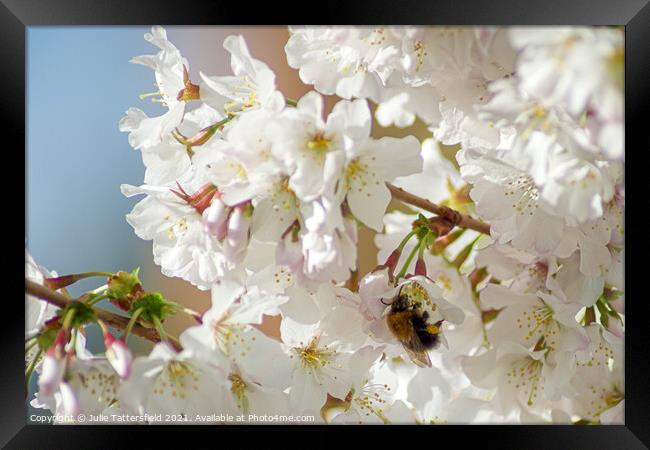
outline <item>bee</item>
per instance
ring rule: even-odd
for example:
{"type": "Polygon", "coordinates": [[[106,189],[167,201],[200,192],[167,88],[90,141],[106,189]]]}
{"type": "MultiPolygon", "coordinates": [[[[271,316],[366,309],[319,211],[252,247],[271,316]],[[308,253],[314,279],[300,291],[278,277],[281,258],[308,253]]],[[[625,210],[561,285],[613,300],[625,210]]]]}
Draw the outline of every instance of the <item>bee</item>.
{"type": "Polygon", "coordinates": [[[439,347],[440,343],[441,326],[444,320],[440,320],[434,324],[428,323],[429,312],[422,309],[421,305],[411,300],[409,296],[402,293],[402,287],[391,303],[385,303],[382,298],[381,302],[389,306],[384,314],[387,326],[392,334],[398,339],[413,362],[420,367],[432,367],[428,351],[439,347]]]}

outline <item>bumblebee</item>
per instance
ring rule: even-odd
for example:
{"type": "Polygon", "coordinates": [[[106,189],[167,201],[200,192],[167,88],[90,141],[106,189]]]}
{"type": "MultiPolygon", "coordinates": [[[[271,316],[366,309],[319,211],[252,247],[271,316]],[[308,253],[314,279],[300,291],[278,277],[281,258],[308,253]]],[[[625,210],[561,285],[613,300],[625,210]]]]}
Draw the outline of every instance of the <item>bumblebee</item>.
{"type": "Polygon", "coordinates": [[[428,323],[429,312],[422,309],[420,304],[412,301],[409,296],[402,293],[402,288],[391,303],[380,302],[390,306],[384,314],[387,326],[392,334],[398,339],[413,362],[420,367],[432,367],[427,351],[438,348],[440,344],[440,336],[443,319],[433,324],[428,323]]]}

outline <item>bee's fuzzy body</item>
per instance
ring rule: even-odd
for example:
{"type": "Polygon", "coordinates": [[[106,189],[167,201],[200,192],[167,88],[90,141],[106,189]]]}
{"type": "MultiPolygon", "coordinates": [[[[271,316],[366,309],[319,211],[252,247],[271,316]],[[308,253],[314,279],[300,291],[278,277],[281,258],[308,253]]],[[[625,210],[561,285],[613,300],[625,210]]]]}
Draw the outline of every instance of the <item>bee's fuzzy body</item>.
{"type": "Polygon", "coordinates": [[[431,363],[426,351],[437,348],[440,343],[440,328],[442,321],[432,324],[428,323],[429,315],[428,311],[423,311],[419,304],[410,301],[407,296],[398,294],[394,301],[390,304],[390,308],[386,317],[386,323],[390,331],[401,343],[413,361],[417,364],[424,367],[430,367],[431,363]]]}
{"type": "Polygon", "coordinates": [[[422,312],[410,305],[407,298],[400,296],[391,306],[391,311],[386,320],[388,327],[398,340],[402,342],[407,341],[412,333],[414,332],[427,350],[437,348],[440,342],[439,331],[439,323],[432,327],[427,321],[429,317],[427,310],[422,312]]]}

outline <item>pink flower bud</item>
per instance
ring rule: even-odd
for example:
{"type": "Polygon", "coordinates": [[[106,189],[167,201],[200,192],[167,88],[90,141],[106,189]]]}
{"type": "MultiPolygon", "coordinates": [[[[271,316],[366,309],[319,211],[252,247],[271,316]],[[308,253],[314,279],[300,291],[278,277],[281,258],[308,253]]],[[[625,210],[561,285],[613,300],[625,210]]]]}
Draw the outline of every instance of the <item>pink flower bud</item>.
{"type": "Polygon", "coordinates": [[[227,236],[223,243],[224,256],[232,263],[237,264],[241,263],[245,257],[249,239],[250,217],[244,210],[245,207],[239,206],[233,209],[228,221],[228,229],[227,236]]]}
{"type": "Polygon", "coordinates": [[[216,237],[220,240],[224,238],[226,234],[227,226],[228,209],[224,203],[218,198],[214,197],[210,206],[204,210],[202,215],[205,232],[216,237]]]}
{"type": "Polygon", "coordinates": [[[243,241],[248,241],[248,236],[250,224],[250,216],[246,214],[242,205],[234,208],[228,221],[228,238],[236,242],[243,241]]]}
{"type": "Polygon", "coordinates": [[[52,395],[59,387],[64,377],[67,362],[66,359],[65,348],[67,337],[65,330],[61,329],[59,332],[53,345],[47,351],[43,359],[40,376],[38,382],[40,394],[47,396],[52,395]]]}
{"type": "Polygon", "coordinates": [[[128,378],[131,372],[132,360],[132,355],[126,343],[121,339],[116,339],[109,333],[105,333],[104,340],[106,350],[105,354],[109,362],[121,378],[125,379],[128,378]]]}
{"type": "Polygon", "coordinates": [[[59,386],[59,391],[61,395],[61,400],[62,404],[63,414],[68,416],[72,416],[76,419],[79,414],[81,410],[79,400],[77,396],[70,385],[66,382],[62,382],[59,386]]]}

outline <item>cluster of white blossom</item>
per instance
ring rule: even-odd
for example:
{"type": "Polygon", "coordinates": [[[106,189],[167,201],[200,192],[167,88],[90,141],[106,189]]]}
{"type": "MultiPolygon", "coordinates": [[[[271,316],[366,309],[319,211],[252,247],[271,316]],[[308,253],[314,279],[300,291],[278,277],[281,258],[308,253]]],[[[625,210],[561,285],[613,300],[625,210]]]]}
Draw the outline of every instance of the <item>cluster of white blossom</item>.
{"type": "MultiPolygon", "coordinates": [[[[106,354],[93,356],[85,347],[83,308],[62,313],[38,299],[27,296],[27,363],[41,376],[33,405],[71,416],[114,411],[137,415],[174,415],[191,422],[223,422],[223,415],[309,416],[328,423],[487,423],[491,422],[622,423],[624,403],[623,362],[624,315],[623,280],[623,31],[612,28],[291,27],[286,50],[288,62],[314,90],[295,101],[281,95],[270,67],[251,55],[242,36],[229,36],[223,43],[231,58],[232,75],[190,77],[189,64],[159,26],[144,38],[160,50],[131,61],[152,68],[159,90],[153,95],[167,111],[157,118],[131,107],[119,124],[133,148],[140,151],[146,169],[143,186],[121,186],[125,196],[145,195],[126,218],[140,238],[153,241],[154,260],[166,276],[181,278],[212,294],[212,306],[172,344],[164,339],[147,355],[133,358],[124,341],[104,330],[106,354]],[[392,195],[386,182],[458,214],[489,223],[490,235],[459,226],[459,221],[415,207],[409,212],[386,212],[392,195]],[[357,278],[357,231],[362,225],[377,231],[378,267],[357,278]],[[370,101],[377,105],[374,118],[382,126],[408,127],[421,120],[432,134],[421,143],[415,136],[372,138],[370,101]],[[280,339],[269,336],[259,329],[265,316],[280,316],[280,339]],[[323,94],[342,97],[325,117],[323,94]],[[444,155],[439,144],[456,145],[455,162],[444,155]]],[[[105,295],[131,314],[131,321],[161,330],[163,300],[141,290],[136,274],[115,273],[105,295]]],[[[26,277],[42,285],[57,277],[27,258],[26,277]]]]}

